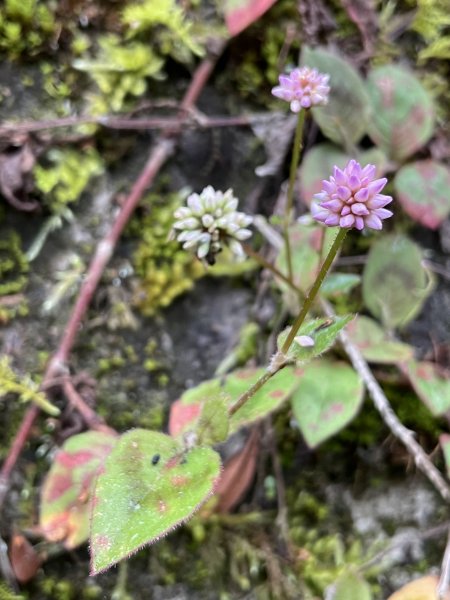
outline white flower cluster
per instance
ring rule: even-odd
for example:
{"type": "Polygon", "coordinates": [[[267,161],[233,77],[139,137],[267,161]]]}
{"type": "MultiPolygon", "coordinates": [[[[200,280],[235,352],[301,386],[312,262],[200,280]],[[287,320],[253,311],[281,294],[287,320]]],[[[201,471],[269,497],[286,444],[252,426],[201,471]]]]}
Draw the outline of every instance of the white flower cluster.
{"type": "Polygon", "coordinates": [[[244,258],[245,254],[240,242],[249,238],[252,234],[248,227],[252,222],[252,217],[237,211],[238,200],[230,189],[225,192],[217,191],[209,185],[199,194],[193,193],[187,199],[187,206],[178,208],[174,214],[176,220],[173,226],[177,231],[176,236],[177,240],[183,243],[183,249],[194,249],[198,258],[203,259],[210,264],[214,264],[216,254],[220,252],[223,244],[228,245],[232,252],[240,259],[244,258]]]}

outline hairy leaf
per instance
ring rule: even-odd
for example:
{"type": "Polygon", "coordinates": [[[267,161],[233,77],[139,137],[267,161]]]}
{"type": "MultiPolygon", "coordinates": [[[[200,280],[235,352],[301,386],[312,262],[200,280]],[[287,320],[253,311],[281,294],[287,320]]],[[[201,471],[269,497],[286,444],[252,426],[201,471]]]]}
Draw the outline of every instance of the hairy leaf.
{"type": "Polygon", "coordinates": [[[300,373],[300,384],[292,397],[292,403],[294,414],[300,429],[308,445],[313,448],[341,430],[355,417],[360,407],[363,397],[363,385],[357,373],[349,366],[343,363],[330,362],[325,360],[316,360],[299,369],[300,373]]]}
{"type": "Polygon", "coordinates": [[[431,229],[437,229],[450,214],[450,169],[444,164],[431,160],[422,160],[406,165],[399,170],[394,179],[394,184],[398,199],[407,214],[422,225],[431,229]]]}
{"type": "Polygon", "coordinates": [[[157,540],[191,517],[194,513],[213,492],[221,467],[219,455],[210,448],[195,448],[186,451],[174,438],[158,432],[136,429],[123,434],[106,462],[103,471],[98,477],[93,504],[91,531],[91,573],[96,574],[104,570],[148,544],[157,540]]]}
{"type": "MultiPolygon", "coordinates": [[[[300,328],[296,337],[288,352],[288,356],[302,363],[307,362],[327,351],[334,343],[339,333],[354,317],[354,315],[347,315],[343,316],[336,316],[332,318],[320,318],[307,321],[300,328]],[[302,337],[306,337],[311,339],[313,343],[310,345],[301,344],[302,340],[297,340],[302,337]]],[[[279,350],[282,347],[291,328],[289,327],[279,335],[277,343],[279,350]]]]}
{"type": "Polygon", "coordinates": [[[350,273],[339,273],[335,272],[327,275],[325,280],[321,287],[321,295],[328,298],[335,298],[347,293],[360,284],[361,278],[359,275],[350,273]]]}
{"type": "Polygon", "coordinates": [[[89,505],[92,494],[95,478],[99,469],[117,441],[117,437],[106,433],[90,431],[70,437],[56,455],[54,461],[42,487],[40,510],[40,529],[48,540],[56,542],[62,542],[67,549],[72,549],[86,541],[89,536],[89,522],[90,510],[89,505]]]}
{"type": "Polygon", "coordinates": [[[345,147],[350,146],[360,140],[367,131],[369,122],[370,110],[370,102],[364,82],[356,70],[345,60],[323,49],[313,49],[303,46],[301,64],[317,68],[320,72],[330,74],[330,87],[329,104],[325,107],[317,107],[312,110],[314,118],[325,136],[332,141],[345,147]]]}
{"type": "Polygon", "coordinates": [[[429,274],[422,265],[422,256],[421,249],[404,235],[387,235],[374,243],[369,253],[368,258],[363,274],[363,283],[362,288],[364,301],[369,310],[389,328],[393,328],[407,324],[419,313],[426,299],[432,291],[433,285],[429,274]]]}
{"type": "Polygon", "coordinates": [[[375,68],[369,75],[367,87],[372,105],[372,116],[369,126],[369,133],[373,140],[392,158],[399,160],[403,159],[411,155],[428,141],[433,133],[434,123],[434,111],[432,98],[412,72],[398,65],[387,65],[375,68]]]}
{"type": "Polygon", "coordinates": [[[364,358],[369,362],[381,364],[394,364],[406,361],[412,358],[414,353],[413,347],[398,341],[392,341],[374,319],[363,316],[357,316],[348,326],[346,331],[351,340],[360,351],[364,358]]]}

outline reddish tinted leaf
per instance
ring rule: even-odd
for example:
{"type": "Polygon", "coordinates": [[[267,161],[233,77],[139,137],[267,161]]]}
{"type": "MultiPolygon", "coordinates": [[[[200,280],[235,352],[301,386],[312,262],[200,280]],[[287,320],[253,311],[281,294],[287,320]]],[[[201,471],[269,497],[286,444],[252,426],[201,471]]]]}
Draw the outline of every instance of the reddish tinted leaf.
{"type": "Polygon", "coordinates": [[[398,198],[403,208],[414,220],[431,229],[436,229],[440,226],[450,213],[450,169],[444,164],[431,160],[423,160],[406,165],[399,170],[395,178],[394,183],[398,198]]]}
{"type": "Polygon", "coordinates": [[[26,583],[32,579],[42,564],[42,560],[39,556],[34,548],[26,538],[22,534],[14,533],[10,542],[9,555],[10,561],[16,578],[19,583],[26,583]]]}
{"type": "Polygon", "coordinates": [[[187,429],[190,424],[196,423],[201,410],[202,404],[201,402],[188,404],[184,403],[182,399],[179,399],[171,404],[168,429],[170,436],[176,436],[187,429]]]}
{"type": "Polygon", "coordinates": [[[225,465],[218,483],[216,490],[216,494],[218,501],[215,508],[217,512],[225,513],[231,511],[242,499],[252,483],[254,477],[259,446],[259,432],[255,428],[250,435],[243,449],[232,457],[225,465]]]}
{"type": "Polygon", "coordinates": [[[412,358],[414,351],[412,346],[391,339],[378,324],[376,321],[364,316],[357,316],[347,327],[346,331],[351,340],[358,348],[366,360],[370,362],[382,364],[394,364],[408,360],[412,358]]]}
{"type": "Polygon", "coordinates": [[[117,441],[117,437],[101,432],[87,432],[69,438],[58,453],[42,487],[40,513],[40,530],[47,539],[51,541],[63,542],[66,548],[71,549],[86,541],[89,535],[89,519],[90,507],[89,503],[95,478],[99,468],[117,441]]]}
{"type": "Polygon", "coordinates": [[[226,0],[224,8],[225,19],[228,30],[233,36],[238,34],[262,16],[277,0],[226,0]]]}

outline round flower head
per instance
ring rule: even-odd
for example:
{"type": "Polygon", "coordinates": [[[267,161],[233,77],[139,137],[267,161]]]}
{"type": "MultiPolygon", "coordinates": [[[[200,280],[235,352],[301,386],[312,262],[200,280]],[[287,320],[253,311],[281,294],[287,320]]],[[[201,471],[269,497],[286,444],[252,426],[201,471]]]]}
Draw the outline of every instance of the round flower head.
{"type": "Polygon", "coordinates": [[[382,220],[391,217],[393,213],[383,207],[392,202],[392,197],[380,193],[387,182],[386,178],[375,179],[376,167],[370,164],[362,168],[360,164],[354,160],[350,160],[343,170],[335,166],[331,179],[322,181],[322,191],[314,196],[314,200],[311,207],[311,215],[318,221],[328,226],[339,226],[343,228],[355,228],[361,231],[365,227],[378,230],[382,230],[382,220]]]}
{"type": "Polygon", "coordinates": [[[295,113],[299,113],[302,108],[307,109],[314,106],[325,105],[328,103],[328,96],[330,89],[328,83],[329,79],[329,75],[319,73],[316,68],[303,67],[294,69],[289,75],[279,75],[279,82],[280,85],[272,89],[272,94],[277,97],[289,102],[291,110],[295,113]]]}
{"type": "Polygon", "coordinates": [[[183,248],[195,250],[196,255],[211,265],[215,263],[215,255],[221,251],[223,243],[228,245],[233,253],[240,259],[244,258],[245,254],[240,242],[249,238],[252,234],[248,227],[252,222],[252,217],[237,211],[238,200],[230,189],[225,192],[216,191],[209,185],[199,194],[191,194],[187,199],[187,206],[178,208],[174,214],[176,220],[173,226],[177,231],[176,236],[177,240],[183,243],[183,248]]]}

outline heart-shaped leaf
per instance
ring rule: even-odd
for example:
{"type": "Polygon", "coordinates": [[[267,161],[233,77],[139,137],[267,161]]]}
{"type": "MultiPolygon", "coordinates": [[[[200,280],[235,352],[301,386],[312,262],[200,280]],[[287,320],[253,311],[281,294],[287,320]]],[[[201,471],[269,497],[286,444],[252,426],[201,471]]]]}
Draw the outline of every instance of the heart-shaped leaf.
{"type": "Polygon", "coordinates": [[[292,405],[294,414],[300,429],[308,445],[313,448],[341,430],[355,417],[360,407],[363,397],[363,385],[357,373],[347,364],[327,361],[321,359],[314,361],[299,369],[300,373],[300,384],[292,397],[292,405]]]}
{"type": "Polygon", "coordinates": [[[370,112],[370,101],[364,82],[358,73],[348,62],[324,49],[313,49],[303,46],[301,63],[306,66],[318,68],[319,72],[329,74],[331,91],[327,108],[319,107],[312,109],[313,115],[324,135],[334,142],[345,147],[358,142],[367,131],[370,112]]]}
{"type": "Polygon", "coordinates": [[[86,541],[89,536],[90,501],[97,472],[112,449],[117,442],[118,437],[104,433],[91,431],[70,437],[56,455],[54,461],[42,487],[41,495],[39,527],[42,532],[47,539],[54,542],[62,542],[67,549],[72,549],[86,541]]]}
{"type": "Polygon", "coordinates": [[[358,574],[352,572],[348,572],[342,574],[335,583],[331,592],[327,597],[330,600],[372,600],[372,595],[369,584],[358,574]]]}
{"type": "Polygon", "coordinates": [[[225,21],[229,32],[232,36],[235,36],[261,17],[277,0],[226,0],[224,6],[225,21]]]}
{"type": "Polygon", "coordinates": [[[444,164],[431,160],[423,160],[411,163],[401,168],[395,176],[394,184],[399,202],[410,217],[424,226],[434,230],[440,226],[450,213],[450,169],[444,164]]]}
{"type": "Polygon", "coordinates": [[[91,534],[91,574],[100,573],[145,545],[157,540],[191,517],[213,492],[215,484],[220,474],[221,465],[219,455],[210,448],[194,448],[188,451],[183,449],[175,439],[162,433],[138,429],[124,433],[108,458],[96,484],[92,513],[91,534]]]}
{"type": "Polygon", "coordinates": [[[406,366],[411,383],[416,393],[433,414],[437,416],[447,413],[450,409],[450,380],[447,373],[440,370],[438,366],[434,363],[424,361],[420,362],[413,361],[409,361],[406,366]]]}
{"type": "Polygon", "coordinates": [[[413,73],[403,67],[396,65],[388,65],[375,68],[370,73],[368,78],[367,87],[372,106],[372,116],[369,126],[369,133],[373,140],[393,159],[401,160],[411,155],[428,141],[433,133],[434,125],[434,111],[432,98],[413,73]]]}
{"type": "MultiPolygon", "coordinates": [[[[230,373],[225,377],[218,378],[203,382],[197,386],[186,391],[177,402],[173,404],[172,409],[175,405],[176,414],[189,414],[189,419],[185,420],[182,427],[176,429],[178,434],[191,430],[195,430],[198,426],[203,407],[209,398],[220,398],[225,399],[229,409],[243,393],[245,393],[265,372],[264,368],[255,368],[237,370],[230,373]]],[[[236,431],[242,426],[261,419],[271,412],[277,409],[290,395],[298,382],[295,376],[295,371],[293,367],[287,367],[275,375],[243,406],[231,417],[229,425],[229,435],[236,431]]]]}
{"type": "Polygon", "coordinates": [[[364,358],[369,362],[381,364],[394,364],[407,361],[413,357],[414,349],[409,345],[396,341],[391,340],[375,320],[364,316],[359,316],[347,326],[346,332],[351,340],[360,351],[364,358]]]}
{"type": "MultiPolygon", "coordinates": [[[[334,343],[339,333],[354,317],[354,315],[346,315],[344,316],[336,316],[332,318],[320,318],[311,320],[306,322],[301,326],[297,335],[287,354],[290,357],[302,363],[307,362],[327,351],[334,343]]],[[[281,349],[291,328],[289,327],[280,334],[277,341],[278,348],[281,349]]]]}
{"type": "Polygon", "coordinates": [[[333,171],[334,166],[344,168],[351,157],[345,153],[338,147],[330,143],[322,143],[316,145],[305,154],[300,169],[300,187],[301,197],[306,206],[310,206],[313,196],[322,190],[322,181],[329,178],[333,171]]]}
{"type": "MultiPolygon", "coordinates": [[[[437,600],[437,589],[439,581],[438,577],[434,576],[426,576],[415,580],[407,584],[390,596],[387,600],[437,600]]],[[[450,593],[446,592],[444,596],[440,596],[440,600],[450,600],[450,593]]]]}
{"type": "Polygon", "coordinates": [[[420,311],[426,299],[431,292],[433,287],[430,275],[422,265],[422,254],[419,247],[405,236],[401,235],[387,235],[374,243],[369,253],[368,258],[363,274],[363,280],[362,289],[364,302],[373,315],[383,322],[389,329],[404,325],[411,321],[420,311]]]}

